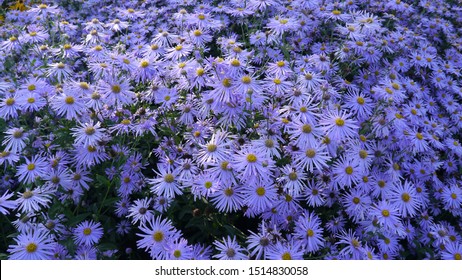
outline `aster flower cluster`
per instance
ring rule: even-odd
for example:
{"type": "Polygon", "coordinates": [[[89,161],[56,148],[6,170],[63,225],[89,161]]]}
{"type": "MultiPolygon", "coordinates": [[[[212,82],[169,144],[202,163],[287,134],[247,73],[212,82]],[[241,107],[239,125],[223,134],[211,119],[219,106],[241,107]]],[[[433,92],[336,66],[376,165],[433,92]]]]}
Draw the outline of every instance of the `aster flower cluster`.
{"type": "Polygon", "coordinates": [[[388,0],[384,1],[284,0],[213,1],[209,0],[85,1],[56,1],[18,4],[13,1],[0,1],[4,10],[0,23],[0,224],[3,240],[0,257],[12,259],[142,259],[462,259],[462,253],[462,32],[462,9],[452,0],[388,0]]]}

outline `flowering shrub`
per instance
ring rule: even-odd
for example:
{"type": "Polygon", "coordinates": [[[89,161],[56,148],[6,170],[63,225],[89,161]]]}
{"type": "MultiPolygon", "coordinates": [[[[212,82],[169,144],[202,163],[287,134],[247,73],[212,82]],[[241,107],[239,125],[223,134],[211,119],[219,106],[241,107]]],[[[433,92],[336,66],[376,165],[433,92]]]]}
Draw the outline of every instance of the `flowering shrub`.
{"type": "Polygon", "coordinates": [[[196,1],[185,0],[107,1],[1,1],[0,31],[0,199],[1,257],[12,259],[438,259],[461,259],[462,249],[461,127],[462,10],[456,1],[404,0],[367,1],[299,0],[196,1]]]}

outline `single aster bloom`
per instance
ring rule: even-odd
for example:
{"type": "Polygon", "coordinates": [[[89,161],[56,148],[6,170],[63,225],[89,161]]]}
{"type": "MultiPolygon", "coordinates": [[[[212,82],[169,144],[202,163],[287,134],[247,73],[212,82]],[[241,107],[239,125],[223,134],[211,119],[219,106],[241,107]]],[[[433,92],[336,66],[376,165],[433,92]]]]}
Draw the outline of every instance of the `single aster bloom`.
{"type": "Polygon", "coordinates": [[[75,138],[74,144],[77,145],[82,145],[86,146],[91,145],[96,146],[103,138],[105,129],[101,127],[101,123],[99,122],[98,121],[95,125],[92,120],[90,123],[81,123],[79,127],[70,129],[75,132],[71,133],[75,138]]]}
{"type": "Polygon", "coordinates": [[[158,177],[154,179],[149,179],[148,181],[151,186],[151,191],[159,196],[165,196],[169,198],[175,197],[177,195],[181,195],[183,186],[179,183],[178,179],[179,175],[179,170],[177,169],[170,171],[164,168],[159,168],[159,172],[155,171],[158,177]]]}
{"type": "Polygon", "coordinates": [[[405,180],[404,184],[400,182],[396,184],[390,195],[390,200],[398,209],[402,217],[412,217],[416,215],[418,211],[422,204],[417,194],[415,186],[409,182],[405,180]]]}
{"type": "Polygon", "coordinates": [[[81,223],[73,230],[74,240],[77,245],[83,245],[90,246],[95,244],[99,242],[99,241],[103,235],[103,230],[100,223],[99,222],[95,223],[94,221],[85,221],[81,223]]]}
{"type": "Polygon", "coordinates": [[[212,257],[214,257],[221,260],[241,260],[248,259],[248,255],[247,257],[245,253],[244,255],[244,249],[237,243],[235,235],[232,240],[231,237],[227,235],[227,239],[223,238],[221,242],[217,240],[217,241],[213,242],[216,247],[216,249],[220,252],[212,257]]]}
{"type": "Polygon", "coordinates": [[[20,182],[26,183],[26,184],[34,182],[38,177],[43,177],[47,171],[48,167],[48,165],[45,159],[37,155],[36,155],[31,159],[30,160],[26,158],[26,163],[21,165],[17,168],[17,173],[16,173],[20,182]]]}
{"type": "Polygon", "coordinates": [[[55,243],[47,231],[43,231],[38,229],[33,229],[26,232],[21,233],[16,237],[14,239],[16,245],[10,245],[8,251],[6,252],[10,253],[9,260],[48,260],[52,259],[54,251],[55,243]]]}
{"type": "Polygon", "coordinates": [[[324,130],[329,136],[332,140],[339,141],[352,138],[359,133],[357,131],[359,127],[355,123],[354,119],[350,119],[351,115],[344,112],[338,112],[328,111],[321,119],[320,124],[324,126],[324,130]]]}
{"type": "Polygon", "coordinates": [[[22,127],[20,128],[15,127],[8,129],[5,133],[6,135],[2,143],[2,145],[6,145],[4,150],[8,150],[11,152],[15,153],[19,153],[23,150],[26,145],[25,141],[27,138],[27,133],[25,133],[23,128],[22,127]]]}

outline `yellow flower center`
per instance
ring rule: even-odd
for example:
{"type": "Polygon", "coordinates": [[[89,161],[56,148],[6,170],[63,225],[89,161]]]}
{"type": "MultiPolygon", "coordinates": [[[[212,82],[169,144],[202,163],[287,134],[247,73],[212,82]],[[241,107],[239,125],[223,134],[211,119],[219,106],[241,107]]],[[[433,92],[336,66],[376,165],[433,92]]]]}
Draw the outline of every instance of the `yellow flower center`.
{"type": "Polygon", "coordinates": [[[94,127],[92,126],[90,126],[85,129],[85,134],[89,135],[93,135],[96,131],[94,127]]]}
{"type": "Polygon", "coordinates": [[[197,77],[198,76],[203,76],[205,71],[203,68],[200,68],[196,70],[197,77]]]}
{"type": "Polygon", "coordinates": [[[265,188],[261,187],[258,187],[256,190],[257,195],[260,196],[264,196],[266,192],[265,188]]]}
{"type": "Polygon", "coordinates": [[[241,80],[244,84],[250,84],[251,82],[251,77],[249,76],[243,76],[241,80]]]}
{"type": "Polygon", "coordinates": [[[208,146],[207,144],[207,151],[210,152],[215,152],[217,149],[217,145],[213,144],[209,144],[208,146]]]}
{"type": "Polygon", "coordinates": [[[159,231],[157,231],[153,234],[153,238],[155,242],[160,242],[164,240],[164,236],[163,232],[159,231]]]}
{"type": "Polygon", "coordinates": [[[35,164],[33,163],[31,163],[27,165],[27,170],[31,171],[35,169],[35,164]]]}
{"type": "Polygon", "coordinates": [[[304,124],[302,127],[302,131],[303,133],[307,133],[307,134],[312,132],[312,128],[311,125],[307,124],[304,124]]]}
{"type": "Polygon", "coordinates": [[[15,104],[15,99],[13,98],[7,98],[6,100],[6,104],[7,106],[11,106],[15,104]]]}
{"type": "Polygon", "coordinates": [[[381,214],[382,212],[382,216],[387,217],[391,216],[390,215],[390,212],[389,211],[385,209],[386,210],[382,210],[381,214]]]}
{"type": "Polygon", "coordinates": [[[231,87],[232,83],[231,84],[231,79],[227,78],[223,79],[222,83],[224,87],[228,88],[231,87]]]}
{"type": "Polygon", "coordinates": [[[85,228],[83,231],[83,234],[87,236],[91,234],[92,232],[93,231],[89,228],[85,228]]]}
{"type": "Polygon", "coordinates": [[[149,66],[149,62],[145,60],[143,60],[140,64],[141,67],[143,68],[147,68],[149,66]]]}
{"type": "Polygon", "coordinates": [[[231,66],[235,67],[239,67],[240,65],[240,61],[236,59],[232,59],[230,65],[231,63],[231,66]]]}
{"type": "Polygon", "coordinates": [[[29,243],[26,247],[26,251],[29,253],[33,253],[36,252],[36,251],[38,248],[37,244],[36,244],[32,242],[33,243],[29,243]]]}
{"type": "Polygon", "coordinates": [[[407,193],[403,193],[401,196],[402,200],[405,202],[409,202],[410,200],[410,195],[407,193]]]}
{"type": "Polygon", "coordinates": [[[210,189],[212,186],[212,182],[208,181],[206,182],[205,182],[204,186],[206,189],[210,189]]]}
{"type": "Polygon", "coordinates": [[[80,82],[79,85],[80,88],[84,90],[88,90],[89,88],[89,87],[88,83],[84,82],[80,82]]]}
{"type": "Polygon", "coordinates": [[[226,190],[225,188],[224,194],[229,197],[233,195],[234,194],[234,190],[231,188],[227,188],[226,190]]]}
{"type": "Polygon", "coordinates": [[[308,229],[306,233],[308,237],[310,237],[314,236],[314,231],[312,229],[308,229]]]}
{"type": "Polygon", "coordinates": [[[28,199],[32,197],[33,196],[33,192],[32,192],[28,190],[24,192],[22,196],[23,196],[24,199],[28,199]]]}
{"type": "Polygon", "coordinates": [[[30,91],[34,91],[36,88],[37,87],[33,84],[30,85],[26,88],[30,91]]]}
{"type": "Polygon", "coordinates": [[[257,158],[255,154],[248,154],[246,158],[249,163],[253,163],[257,161],[257,158]]]}
{"type": "Polygon", "coordinates": [[[358,98],[357,96],[357,103],[361,105],[363,105],[365,103],[365,99],[363,97],[359,96],[358,98]]]}
{"type": "Polygon", "coordinates": [[[316,154],[316,151],[313,149],[307,149],[305,153],[308,158],[314,158],[316,154]]]}
{"type": "Polygon", "coordinates": [[[282,260],[292,260],[292,257],[290,253],[288,252],[286,252],[282,254],[282,260]]]}
{"type": "Polygon", "coordinates": [[[353,172],[353,168],[351,166],[347,166],[345,169],[345,172],[349,175],[351,175],[353,172]]]}
{"type": "Polygon", "coordinates": [[[111,88],[112,92],[118,94],[121,92],[121,88],[120,85],[112,85],[111,88]]]}
{"type": "Polygon", "coordinates": [[[181,257],[181,251],[179,250],[175,250],[173,254],[174,257],[177,258],[181,257]]]}
{"type": "Polygon", "coordinates": [[[201,36],[202,34],[203,33],[199,30],[196,30],[193,32],[194,36],[198,37],[196,36],[201,36]]]}
{"type": "Polygon", "coordinates": [[[64,101],[65,101],[66,104],[70,105],[74,104],[75,100],[72,96],[67,96],[64,101]]]}
{"type": "Polygon", "coordinates": [[[288,176],[289,180],[294,181],[296,181],[298,178],[298,176],[296,172],[290,172],[288,176]]]}
{"type": "Polygon", "coordinates": [[[172,183],[174,180],[174,176],[170,173],[166,174],[164,177],[164,181],[167,183],[172,183]]]}
{"type": "Polygon", "coordinates": [[[335,122],[336,125],[341,127],[342,126],[346,123],[345,122],[343,119],[339,118],[337,118],[335,122]]]}

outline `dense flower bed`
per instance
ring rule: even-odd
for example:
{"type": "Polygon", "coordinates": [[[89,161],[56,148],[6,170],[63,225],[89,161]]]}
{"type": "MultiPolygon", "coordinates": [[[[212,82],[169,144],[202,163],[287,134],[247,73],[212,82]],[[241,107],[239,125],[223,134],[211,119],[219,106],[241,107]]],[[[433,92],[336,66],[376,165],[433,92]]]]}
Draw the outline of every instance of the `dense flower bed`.
{"type": "Polygon", "coordinates": [[[462,259],[461,127],[462,8],[457,1],[431,0],[338,1],[328,0],[241,0],[226,1],[158,0],[134,1],[0,1],[0,199],[1,257],[12,259],[440,259],[462,259]]]}

